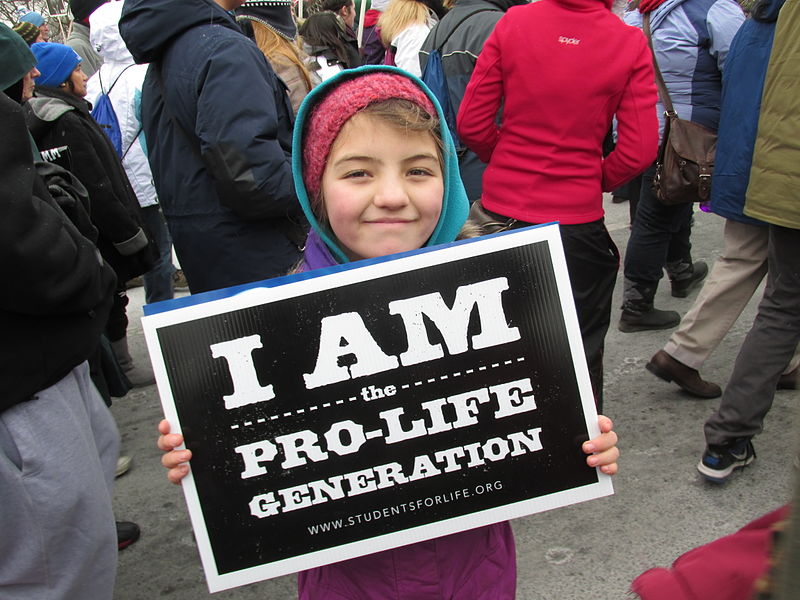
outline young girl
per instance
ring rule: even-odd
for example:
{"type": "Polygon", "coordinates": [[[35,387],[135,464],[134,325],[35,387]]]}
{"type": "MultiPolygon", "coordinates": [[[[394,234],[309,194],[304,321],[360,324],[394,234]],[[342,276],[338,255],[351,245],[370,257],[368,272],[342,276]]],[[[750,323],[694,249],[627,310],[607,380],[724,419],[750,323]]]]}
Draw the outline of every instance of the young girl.
{"type": "MultiPolygon", "coordinates": [[[[310,94],[298,113],[293,146],[293,166],[298,195],[311,226],[301,270],[309,270],[360,259],[377,257],[456,240],[465,222],[468,202],[459,176],[455,150],[437,103],[419,80],[393,67],[369,66],[343,73],[323,83],[310,94]]],[[[469,598],[503,599],[515,597],[516,576],[514,541],[509,523],[499,523],[306,571],[299,574],[300,599],[469,598]]],[[[608,474],[616,473],[618,452],[610,419],[599,417],[601,435],[583,445],[588,464],[608,474]]],[[[169,434],[169,423],[161,421],[159,447],[167,452],[162,459],[170,480],[177,483],[187,474],[191,451],[173,449],[184,442],[180,434],[169,434]]]]}

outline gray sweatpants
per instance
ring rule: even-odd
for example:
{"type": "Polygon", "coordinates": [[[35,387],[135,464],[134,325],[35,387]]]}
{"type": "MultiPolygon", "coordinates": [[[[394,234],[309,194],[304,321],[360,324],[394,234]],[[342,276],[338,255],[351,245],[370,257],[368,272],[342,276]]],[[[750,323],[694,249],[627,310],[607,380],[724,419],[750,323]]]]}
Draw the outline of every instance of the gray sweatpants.
{"type": "Polygon", "coordinates": [[[119,437],[114,420],[91,381],[87,364],[83,363],[54,385],[38,393],[31,399],[0,413],[0,598],[7,600],[112,599],[117,561],[116,529],[111,501],[116,462],[119,450],[119,437]]]}

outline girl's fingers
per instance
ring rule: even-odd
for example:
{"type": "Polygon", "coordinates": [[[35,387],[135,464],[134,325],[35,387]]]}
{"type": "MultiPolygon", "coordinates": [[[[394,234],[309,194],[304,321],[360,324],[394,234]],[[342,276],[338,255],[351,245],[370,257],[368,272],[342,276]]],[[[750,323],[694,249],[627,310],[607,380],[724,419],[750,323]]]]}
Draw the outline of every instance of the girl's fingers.
{"type": "Polygon", "coordinates": [[[609,449],[592,455],[587,458],[587,464],[592,467],[603,466],[608,466],[617,463],[620,455],[619,449],[616,446],[609,449]]]}
{"type": "Polygon", "coordinates": [[[600,469],[604,474],[609,475],[615,475],[618,471],[618,465],[617,463],[613,463],[610,465],[605,465],[600,468],[600,469]]]}
{"type": "Polygon", "coordinates": [[[184,440],[181,434],[168,434],[159,436],[157,444],[159,449],[163,451],[168,452],[179,446],[183,444],[184,440]]]}
{"type": "Polygon", "coordinates": [[[602,415],[598,415],[598,423],[601,433],[607,433],[613,431],[613,421],[609,417],[602,415]]]}
{"type": "Polygon", "coordinates": [[[613,430],[606,433],[603,433],[599,436],[588,441],[583,444],[583,449],[585,453],[589,454],[597,452],[602,452],[616,446],[618,439],[617,435],[613,430]]]}
{"type": "Polygon", "coordinates": [[[186,449],[176,450],[174,449],[183,444],[184,440],[181,434],[176,434],[170,433],[171,429],[167,420],[162,420],[158,425],[158,430],[160,434],[157,444],[158,448],[165,452],[161,458],[162,465],[168,469],[167,477],[170,482],[174,484],[180,484],[182,479],[189,473],[189,466],[187,463],[191,458],[191,451],[186,449]]]}
{"type": "Polygon", "coordinates": [[[173,450],[162,455],[161,461],[163,466],[168,469],[171,469],[176,467],[191,460],[191,451],[184,449],[182,450],[173,450]]]}
{"type": "Polygon", "coordinates": [[[168,478],[171,483],[176,484],[180,484],[183,478],[185,478],[189,471],[189,465],[183,464],[176,467],[172,468],[168,471],[168,478]]]}

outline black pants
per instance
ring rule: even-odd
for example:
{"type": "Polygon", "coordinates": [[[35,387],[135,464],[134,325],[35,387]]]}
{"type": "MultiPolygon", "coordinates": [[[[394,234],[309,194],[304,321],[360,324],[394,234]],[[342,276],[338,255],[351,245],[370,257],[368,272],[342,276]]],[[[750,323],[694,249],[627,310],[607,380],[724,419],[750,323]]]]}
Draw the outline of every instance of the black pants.
{"type": "Polygon", "coordinates": [[[663,270],[668,263],[679,262],[692,263],[690,238],[692,223],[693,205],[689,203],[670,206],[660,203],[652,189],[652,183],[656,168],[652,166],[642,175],[642,185],[636,215],[633,221],[625,258],[624,273],[626,278],[638,284],[657,286],[663,274],[663,270]]]}
{"type": "MultiPolygon", "coordinates": [[[[619,267],[620,255],[605,226],[603,218],[589,223],[569,225],[560,225],[560,231],[588,369],[598,411],[602,411],[603,397],[603,369],[604,341],[610,324],[613,292],[619,267]]],[[[535,224],[517,221],[510,229],[526,227],[535,224]]],[[[508,217],[486,211],[496,216],[499,221],[506,221],[508,217]]]]}

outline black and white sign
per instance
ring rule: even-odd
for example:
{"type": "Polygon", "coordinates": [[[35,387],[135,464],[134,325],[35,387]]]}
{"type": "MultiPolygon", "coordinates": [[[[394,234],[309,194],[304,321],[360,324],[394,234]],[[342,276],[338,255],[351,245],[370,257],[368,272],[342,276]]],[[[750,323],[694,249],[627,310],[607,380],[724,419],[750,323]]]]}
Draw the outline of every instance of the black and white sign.
{"type": "Polygon", "coordinates": [[[191,473],[183,485],[211,592],[611,494],[610,478],[586,466],[580,443],[598,434],[597,419],[557,226],[549,225],[473,240],[359,267],[345,266],[266,282],[247,289],[194,297],[148,307],[143,323],[166,416],[192,451],[191,473]]]}

